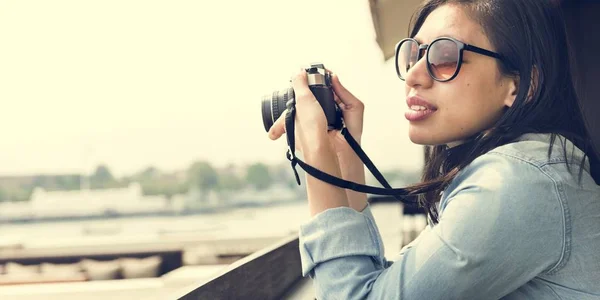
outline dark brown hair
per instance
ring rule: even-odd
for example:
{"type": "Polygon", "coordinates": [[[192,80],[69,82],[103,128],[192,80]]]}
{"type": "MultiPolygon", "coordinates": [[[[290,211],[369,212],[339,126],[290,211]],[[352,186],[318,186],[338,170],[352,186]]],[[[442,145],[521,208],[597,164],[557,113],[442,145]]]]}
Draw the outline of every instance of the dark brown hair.
{"type": "Polygon", "coordinates": [[[421,182],[408,188],[413,195],[418,195],[419,205],[423,207],[434,224],[438,222],[439,215],[437,204],[440,200],[442,191],[451,183],[458,173],[478,157],[499,146],[512,142],[525,133],[551,133],[551,141],[548,155],[557,138],[562,142],[565,156],[568,162],[566,146],[567,138],[586,153],[579,168],[579,176],[581,177],[586,157],[590,158],[592,169],[591,173],[596,183],[600,182],[598,158],[592,149],[592,142],[586,129],[571,75],[568,43],[563,15],[551,0],[429,0],[422,4],[413,17],[409,34],[411,38],[417,34],[429,14],[438,7],[447,4],[458,4],[468,11],[475,21],[479,23],[496,51],[505,58],[498,66],[503,75],[520,77],[518,91],[514,103],[490,129],[470,137],[464,144],[451,148],[441,145],[425,146],[425,164],[421,182]],[[537,76],[530,101],[528,98],[534,66],[537,76]]]}

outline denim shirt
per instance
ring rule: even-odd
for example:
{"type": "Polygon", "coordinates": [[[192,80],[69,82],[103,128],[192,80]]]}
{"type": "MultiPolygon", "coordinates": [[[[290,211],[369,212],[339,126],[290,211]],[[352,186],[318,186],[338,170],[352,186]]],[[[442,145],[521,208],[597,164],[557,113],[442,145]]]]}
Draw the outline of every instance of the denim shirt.
{"type": "Polygon", "coordinates": [[[396,259],[389,261],[385,259],[382,240],[369,206],[360,212],[348,207],[331,208],[314,216],[300,225],[300,251],[303,276],[312,278],[317,299],[574,299],[600,299],[600,186],[596,185],[590,174],[589,160],[585,161],[579,182],[580,169],[583,153],[569,142],[563,147],[560,139],[556,139],[551,156],[548,156],[549,134],[526,134],[516,142],[498,147],[476,159],[459,173],[445,191],[439,204],[440,216],[438,224],[426,227],[415,240],[401,250],[396,259]]]}

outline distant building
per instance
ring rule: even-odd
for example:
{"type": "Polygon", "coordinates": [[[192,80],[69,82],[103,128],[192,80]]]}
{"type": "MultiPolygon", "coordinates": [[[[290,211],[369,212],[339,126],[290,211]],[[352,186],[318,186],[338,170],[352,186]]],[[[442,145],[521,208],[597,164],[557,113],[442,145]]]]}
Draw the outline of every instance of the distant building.
{"type": "Polygon", "coordinates": [[[128,214],[162,212],[169,209],[167,199],[163,196],[144,196],[141,187],[138,183],[133,183],[125,188],[121,188],[62,191],[47,191],[42,188],[35,188],[31,196],[30,201],[16,204],[8,203],[4,203],[0,204],[0,218],[4,219],[12,217],[60,218],[128,214]]]}

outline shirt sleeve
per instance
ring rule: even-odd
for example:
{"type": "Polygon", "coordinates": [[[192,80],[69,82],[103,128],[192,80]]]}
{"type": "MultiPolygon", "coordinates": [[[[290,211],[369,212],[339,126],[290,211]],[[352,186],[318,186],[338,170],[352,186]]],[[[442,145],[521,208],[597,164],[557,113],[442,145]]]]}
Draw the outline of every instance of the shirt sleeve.
{"type": "MultiPolygon", "coordinates": [[[[378,229],[375,219],[372,213],[370,204],[368,201],[366,206],[361,213],[366,216],[369,220],[370,223],[373,224],[376,235],[379,240],[381,240],[381,236],[378,229]]],[[[393,262],[394,261],[389,261],[384,257],[382,257],[383,265],[386,268],[390,266],[393,262]]],[[[381,241],[382,253],[385,253],[384,249],[384,245],[381,241]]]]}
{"type": "Polygon", "coordinates": [[[418,242],[405,250],[393,264],[385,262],[382,241],[372,215],[345,207],[332,208],[318,214],[300,226],[300,251],[303,276],[311,276],[317,299],[499,299],[543,272],[550,273],[560,267],[568,252],[565,241],[567,220],[558,191],[562,187],[539,168],[526,162],[500,154],[487,154],[477,159],[459,174],[444,194],[440,207],[442,211],[439,223],[420,234],[418,242]]]}

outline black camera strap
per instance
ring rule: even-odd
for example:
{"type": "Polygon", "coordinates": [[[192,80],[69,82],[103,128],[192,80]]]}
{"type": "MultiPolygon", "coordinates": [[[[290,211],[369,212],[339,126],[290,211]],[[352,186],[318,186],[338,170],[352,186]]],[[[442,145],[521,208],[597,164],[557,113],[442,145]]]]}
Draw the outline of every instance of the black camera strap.
{"type": "Polygon", "coordinates": [[[298,165],[310,175],[332,185],[347,189],[353,190],[358,192],[391,196],[402,202],[413,204],[416,202],[412,197],[406,197],[411,196],[407,190],[402,188],[392,188],[349,132],[344,126],[341,131],[346,140],[367,168],[385,188],[365,185],[345,180],[331,175],[321,171],[307,164],[295,156],[295,126],[294,126],[296,110],[294,102],[288,104],[288,112],[285,118],[285,124],[287,141],[289,148],[286,154],[287,158],[291,163],[298,185],[302,184],[295,166],[298,165]]]}

